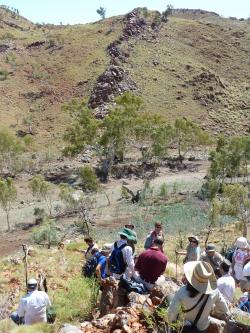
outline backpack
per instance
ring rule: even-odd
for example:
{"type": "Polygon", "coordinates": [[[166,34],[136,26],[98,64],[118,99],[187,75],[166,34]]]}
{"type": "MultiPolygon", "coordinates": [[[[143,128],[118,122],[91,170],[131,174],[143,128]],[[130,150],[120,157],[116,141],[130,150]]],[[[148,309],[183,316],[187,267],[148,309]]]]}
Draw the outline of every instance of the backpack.
{"type": "Polygon", "coordinates": [[[98,260],[101,255],[101,253],[97,253],[97,254],[88,259],[82,269],[82,275],[85,277],[91,278],[95,273],[96,268],[98,263],[98,260]]]}
{"type": "Polygon", "coordinates": [[[231,262],[232,264],[233,256],[234,253],[236,248],[234,247],[229,249],[228,249],[226,253],[225,254],[225,258],[231,262]]]}
{"type": "Polygon", "coordinates": [[[124,248],[128,245],[126,244],[124,244],[119,247],[117,246],[117,242],[114,243],[114,248],[109,259],[110,271],[111,273],[120,274],[124,273],[127,265],[126,264],[123,257],[122,250],[124,248]]]}

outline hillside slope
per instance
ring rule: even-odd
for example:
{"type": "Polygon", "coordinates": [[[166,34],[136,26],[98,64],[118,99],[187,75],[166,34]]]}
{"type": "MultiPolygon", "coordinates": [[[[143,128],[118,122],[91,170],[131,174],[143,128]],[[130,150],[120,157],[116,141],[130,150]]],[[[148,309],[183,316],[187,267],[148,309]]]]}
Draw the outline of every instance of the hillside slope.
{"type": "MultiPolygon", "coordinates": [[[[70,121],[69,116],[61,111],[61,106],[74,97],[91,101],[101,92],[106,94],[104,103],[112,101],[114,96],[124,90],[132,89],[144,99],[144,109],[150,112],[160,112],[171,120],[178,116],[190,117],[205,128],[217,133],[223,131],[229,134],[248,134],[250,129],[250,82],[250,63],[249,59],[250,47],[250,25],[248,21],[239,21],[224,19],[213,13],[201,11],[175,11],[169,21],[156,28],[152,24],[158,14],[153,12],[143,17],[141,13],[124,17],[116,17],[90,24],[70,26],[36,25],[19,16],[0,7],[0,123],[11,128],[16,132],[21,129],[34,135],[38,143],[50,143],[52,138],[61,146],[61,137],[66,125],[70,121]],[[120,69],[114,74],[122,77],[115,90],[110,89],[110,83],[104,82],[113,70],[111,66],[120,69]],[[136,16],[136,32],[131,30],[136,16]],[[114,57],[119,47],[118,57],[114,57]]],[[[93,102],[91,107],[100,107],[93,102]]]]}

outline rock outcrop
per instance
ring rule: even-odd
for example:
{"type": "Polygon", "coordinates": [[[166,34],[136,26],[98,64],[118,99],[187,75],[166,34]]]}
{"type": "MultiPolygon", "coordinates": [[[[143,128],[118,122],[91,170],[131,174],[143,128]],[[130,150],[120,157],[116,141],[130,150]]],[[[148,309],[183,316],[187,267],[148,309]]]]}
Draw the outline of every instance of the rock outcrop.
{"type": "Polygon", "coordinates": [[[137,89],[135,82],[130,77],[128,72],[123,68],[123,64],[126,63],[130,55],[129,51],[123,51],[121,48],[121,44],[129,41],[130,38],[140,37],[147,27],[147,21],[142,17],[139,7],[126,15],[123,20],[124,26],[122,33],[118,40],[113,41],[107,48],[107,51],[110,57],[110,64],[103,74],[99,76],[96,84],[91,94],[88,104],[90,108],[95,110],[95,116],[98,118],[103,118],[108,112],[109,105],[113,102],[115,97],[120,95],[126,91],[133,91],[137,89]]]}

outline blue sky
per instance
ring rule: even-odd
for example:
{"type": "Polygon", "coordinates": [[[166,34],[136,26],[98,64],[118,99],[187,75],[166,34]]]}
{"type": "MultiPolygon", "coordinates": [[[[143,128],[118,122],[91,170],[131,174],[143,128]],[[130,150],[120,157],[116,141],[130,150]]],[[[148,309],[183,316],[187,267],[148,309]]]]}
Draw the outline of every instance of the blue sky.
{"type": "Polygon", "coordinates": [[[250,16],[250,0],[171,0],[167,1],[161,0],[0,0],[0,4],[10,6],[19,9],[21,15],[36,23],[41,22],[58,24],[61,22],[64,24],[70,24],[92,22],[100,19],[95,10],[101,6],[107,8],[107,17],[126,13],[136,7],[146,7],[150,9],[156,9],[160,11],[164,10],[169,2],[176,8],[195,8],[204,9],[217,12],[217,13],[226,17],[233,16],[246,18],[250,16]]]}

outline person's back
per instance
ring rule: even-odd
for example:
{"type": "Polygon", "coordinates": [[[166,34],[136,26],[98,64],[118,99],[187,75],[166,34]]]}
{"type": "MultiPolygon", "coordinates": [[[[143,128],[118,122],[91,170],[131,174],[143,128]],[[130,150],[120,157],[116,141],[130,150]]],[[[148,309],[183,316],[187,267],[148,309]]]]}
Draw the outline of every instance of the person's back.
{"type": "Polygon", "coordinates": [[[146,250],[139,255],[135,268],[139,273],[140,277],[147,282],[154,284],[159,277],[163,274],[166,268],[167,263],[167,259],[166,255],[161,252],[160,244],[158,248],[154,246],[146,250]]]}
{"type": "Polygon", "coordinates": [[[134,272],[134,262],[132,248],[128,245],[128,241],[135,241],[135,234],[131,229],[125,228],[119,233],[121,239],[115,242],[111,249],[111,254],[109,258],[109,268],[111,275],[117,279],[120,279],[123,274],[125,279],[129,279],[133,276],[134,272]]]}
{"type": "Polygon", "coordinates": [[[47,322],[47,319],[46,310],[51,304],[48,296],[45,292],[41,291],[35,290],[31,292],[28,292],[21,300],[17,312],[19,316],[20,317],[24,317],[24,322],[26,325],[30,325],[39,322],[47,322]]]}
{"type": "Polygon", "coordinates": [[[230,303],[233,302],[235,290],[235,281],[234,279],[229,273],[230,268],[231,264],[229,260],[225,259],[224,259],[220,266],[221,275],[222,275],[217,281],[217,286],[219,290],[227,301],[230,303]]]}
{"type": "Polygon", "coordinates": [[[229,310],[226,302],[224,298],[217,288],[216,277],[210,264],[200,261],[193,261],[185,264],[184,267],[184,273],[187,284],[178,290],[171,302],[168,311],[168,319],[169,323],[176,322],[181,310],[184,317],[184,327],[192,325],[199,329],[201,331],[206,331],[209,326],[213,324],[213,319],[210,314],[215,305],[216,314],[222,315],[226,317],[229,313],[229,310]]]}
{"type": "Polygon", "coordinates": [[[216,306],[216,313],[220,313],[225,314],[228,310],[226,303],[221,293],[216,289],[212,294],[208,295],[204,295],[202,299],[199,303],[199,305],[195,306],[202,296],[200,292],[194,297],[190,297],[188,289],[184,286],[182,286],[175,295],[170,305],[168,316],[172,322],[172,316],[175,315],[178,308],[183,308],[184,311],[190,309],[194,306],[194,309],[184,314],[185,322],[194,322],[195,318],[203,303],[206,299],[208,297],[207,301],[199,320],[197,324],[197,328],[202,331],[207,329],[209,325],[210,317],[211,310],[216,306]]]}

